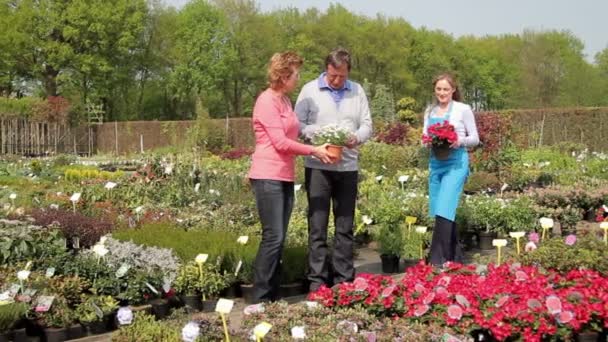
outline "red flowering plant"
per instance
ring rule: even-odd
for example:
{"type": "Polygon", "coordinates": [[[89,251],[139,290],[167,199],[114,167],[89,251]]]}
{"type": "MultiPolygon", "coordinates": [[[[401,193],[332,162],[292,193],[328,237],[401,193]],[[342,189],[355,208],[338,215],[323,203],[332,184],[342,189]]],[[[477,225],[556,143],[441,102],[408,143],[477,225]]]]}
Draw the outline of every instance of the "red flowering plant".
{"type": "Polygon", "coordinates": [[[401,316],[414,323],[444,324],[461,333],[467,333],[479,329],[488,330],[496,340],[517,339],[528,341],[538,341],[551,336],[557,336],[565,340],[571,339],[574,333],[587,330],[599,331],[608,326],[608,278],[593,270],[574,270],[564,275],[552,270],[546,271],[533,266],[505,263],[499,266],[466,266],[447,262],[442,272],[422,263],[410,269],[398,283],[385,276],[362,275],[352,283],[340,284],[332,289],[324,288],[310,295],[309,299],[318,301],[327,306],[349,307],[357,306],[379,315],[401,316]]]}
{"type": "Polygon", "coordinates": [[[422,138],[423,144],[429,144],[436,147],[445,146],[449,146],[457,141],[458,137],[454,127],[447,119],[442,123],[437,123],[429,126],[427,130],[427,134],[423,134],[422,138]]]}

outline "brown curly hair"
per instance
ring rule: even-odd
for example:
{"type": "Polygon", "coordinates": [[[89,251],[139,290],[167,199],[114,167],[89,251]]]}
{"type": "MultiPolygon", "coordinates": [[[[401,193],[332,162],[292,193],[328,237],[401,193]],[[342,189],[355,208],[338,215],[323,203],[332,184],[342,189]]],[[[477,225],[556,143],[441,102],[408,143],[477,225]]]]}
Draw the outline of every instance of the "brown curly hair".
{"type": "Polygon", "coordinates": [[[269,66],[267,72],[269,87],[275,90],[282,88],[286,84],[284,80],[289,78],[294,73],[293,68],[300,68],[303,64],[303,59],[297,53],[290,51],[285,51],[287,52],[276,53],[271,57],[269,66]]]}

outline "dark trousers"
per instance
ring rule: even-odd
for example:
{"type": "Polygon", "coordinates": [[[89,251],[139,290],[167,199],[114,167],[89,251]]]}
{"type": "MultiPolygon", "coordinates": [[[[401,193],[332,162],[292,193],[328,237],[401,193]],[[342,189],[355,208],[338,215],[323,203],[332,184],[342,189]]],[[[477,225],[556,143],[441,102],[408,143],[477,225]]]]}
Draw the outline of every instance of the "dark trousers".
{"type": "Polygon", "coordinates": [[[294,183],[275,180],[251,180],[259,216],[262,226],[262,237],[254,266],[254,302],[273,301],[277,299],[280,282],[280,264],[284,242],[294,201],[294,183]]]}
{"type": "Polygon", "coordinates": [[[352,171],[344,172],[305,168],[305,185],[309,205],[308,212],[308,229],[309,235],[308,258],[308,279],[310,283],[310,291],[316,291],[322,284],[331,285],[354,280],[355,273],[353,255],[354,241],[353,228],[357,189],[358,171],[352,171]],[[330,279],[327,237],[329,214],[330,206],[333,210],[335,230],[333,250],[331,261],[331,268],[333,272],[333,279],[330,279]]]}
{"type": "Polygon", "coordinates": [[[441,216],[435,216],[435,226],[433,230],[431,246],[429,256],[429,260],[432,265],[439,266],[443,265],[446,261],[453,261],[461,263],[463,262],[463,254],[459,244],[456,223],[441,216]]]}

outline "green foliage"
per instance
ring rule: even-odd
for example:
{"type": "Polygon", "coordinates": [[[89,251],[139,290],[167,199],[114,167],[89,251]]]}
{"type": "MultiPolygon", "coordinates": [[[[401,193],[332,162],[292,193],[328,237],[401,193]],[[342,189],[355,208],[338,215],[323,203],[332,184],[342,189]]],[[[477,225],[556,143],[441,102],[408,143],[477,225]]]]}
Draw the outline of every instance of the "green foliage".
{"type": "Polygon", "coordinates": [[[222,274],[220,274],[216,267],[208,263],[202,264],[200,268],[198,264],[194,261],[181,265],[173,285],[178,294],[193,295],[199,294],[208,299],[215,298],[227,285],[225,278],[222,274]]]}
{"type": "Polygon", "coordinates": [[[373,118],[388,121],[395,121],[395,105],[393,96],[390,90],[386,85],[382,84],[377,84],[375,87],[375,92],[374,96],[371,101],[370,106],[370,110],[373,118]]]}
{"type": "Polygon", "coordinates": [[[415,125],[419,123],[420,119],[419,115],[415,111],[417,105],[415,99],[411,97],[404,97],[399,100],[396,105],[397,109],[397,118],[402,122],[407,123],[411,125],[415,125]]]}
{"type": "Polygon", "coordinates": [[[281,282],[284,284],[290,284],[304,279],[306,275],[306,264],[305,260],[307,260],[307,245],[302,245],[298,246],[288,246],[284,248],[282,257],[281,272],[281,282]]]}
{"type": "Polygon", "coordinates": [[[134,319],[132,324],[122,327],[117,331],[112,334],[112,342],[134,342],[157,341],[174,341],[176,342],[181,340],[181,325],[171,325],[155,320],[154,316],[141,312],[136,312],[134,315],[134,319]]]}
{"type": "Polygon", "coordinates": [[[492,173],[481,171],[471,172],[464,187],[464,191],[468,193],[473,193],[491,190],[495,190],[500,189],[501,185],[500,181],[496,175],[492,173]]]}
{"type": "Polygon", "coordinates": [[[22,302],[16,302],[7,304],[0,305],[0,333],[7,332],[17,323],[23,318],[24,318],[29,308],[27,304],[22,302]]]}
{"type": "Polygon", "coordinates": [[[425,247],[431,242],[432,233],[428,232],[423,234],[415,231],[415,226],[413,226],[410,232],[407,227],[404,227],[403,240],[403,244],[401,252],[401,257],[405,259],[421,259],[421,245],[422,247],[422,257],[425,258],[428,253],[428,249],[425,247]]]}
{"type": "Polygon", "coordinates": [[[45,327],[52,328],[63,328],[68,327],[74,322],[76,318],[72,309],[68,305],[66,299],[60,296],[55,296],[53,302],[49,311],[41,313],[36,312],[36,317],[41,325],[45,327]]]}
{"type": "Polygon", "coordinates": [[[578,234],[576,243],[572,246],[566,245],[563,237],[552,238],[542,242],[536,250],[521,255],[520,261],[526,265],[539,265],[547,269],[554,269],[560,272],[566,273],[571,270],[582,268],[595,270],[604,275],[608,270],[608,251],[604,243],[596,234],[592,232],[584,235],[578,234]]]}
{"type": "Polygon", "coordinates": [[[65,252],[64,242],[60,233],[56,230],[48,230],[26,225],[20,225],[18,226],[12,226],[4,227],[0,231],[0,264],[9,264],[22,261],[35,260],[43,260],[65,252]]]}
{"type": "Polygon", "coordinates": [[[423,149],[419,146],[399,146],[391,145],[370,141],[361,147],[360,158],[359,162],[361,167],[378,175],[391,176],[395,175],[398,170],[415,167],[427,167],[422,160],[420,154],[423,149]]]}
{"type": "Polygon", "coordinates": [[[375,237],[378,243],[378,252],[382,255],[389,255],[400,256],[402,252],[403,248],[403,231],[400,225],[395,223],[381,223],[375,237]]]}

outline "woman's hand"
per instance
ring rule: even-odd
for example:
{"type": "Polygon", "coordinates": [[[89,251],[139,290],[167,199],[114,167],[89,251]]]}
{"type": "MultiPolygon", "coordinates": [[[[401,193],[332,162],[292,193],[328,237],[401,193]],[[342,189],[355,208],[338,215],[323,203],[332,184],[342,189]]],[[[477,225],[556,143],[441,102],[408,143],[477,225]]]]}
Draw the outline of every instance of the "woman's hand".
{"type": "Polygon", "coordinates": [[[460,142],[458,139],[450,145],[450,148],[456,148],[460,147],[460,142]]]}
{"type": "Polygon", "coordinates": [[[324,163],[332,163],[334,162],[330,155],[328,154],[327,147],[330,144],[326,144],[315,146],[312,155],[319,159],[320,160],[324,163]]]}

